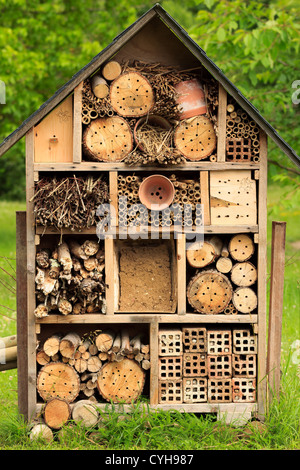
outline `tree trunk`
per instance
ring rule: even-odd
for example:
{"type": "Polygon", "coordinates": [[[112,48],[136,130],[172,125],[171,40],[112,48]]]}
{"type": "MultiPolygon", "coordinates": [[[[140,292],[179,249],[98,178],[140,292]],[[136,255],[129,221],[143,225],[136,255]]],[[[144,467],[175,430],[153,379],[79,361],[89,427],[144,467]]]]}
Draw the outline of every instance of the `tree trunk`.
{"type": "Polygon", "coordinates": [[[109,62],[103,66],[102,73],[103,76],[106,80],[111,81],[115,80],[122,72],[122,68],[120,64],[116,61],[111,61],[109,62]]]}
{"type": "Polygon", "coordinates": [[[97,98],[102,99],[106,97],[109,93],[109,87],[105,79],[99,75],[94,75],[91,80],[91,87],[94,94],[97,98]]]}
{"type": "Polygon", "coordinates": [[[101,332],[97,337],[96,336],[95,343],[100,353],[101,352],[108,352],[112,347],[115,336],[115,334],[111,331],[101,332]]]}
{"type": "Polygon", "coordinates": [[[86,427],[91,427],[97,424],[99,418],[99,414],[96,408],[91,401],[87,400],[81,400],[76,403],[73,408],[72,413],[72,418],[75,422],[80,424],[86,427]]]}

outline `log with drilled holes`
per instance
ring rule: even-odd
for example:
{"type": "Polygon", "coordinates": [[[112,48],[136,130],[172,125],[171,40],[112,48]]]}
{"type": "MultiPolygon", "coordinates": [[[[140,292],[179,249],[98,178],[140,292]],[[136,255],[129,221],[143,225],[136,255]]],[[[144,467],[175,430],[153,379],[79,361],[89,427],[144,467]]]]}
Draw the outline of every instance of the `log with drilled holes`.
{"type": "Polygon", "coordinates": [[[240,287],[248,287],[252,285],[256,282],[257,278],[257,269],[251,262],[247,261],[245,262],[237,263],[233,266],[231,274],[231,279],[233,283],[240,287]]]}
{"type": "Polygon", "coordinates": [[[109,362],[104,365],[100,372],[97,382],[98,391],[103,398],[107,401],[111,401],[115,403],[131,403],[137,400],[143,391],[145,379],[145,372],[139,364],[134,360],[125,358],[122,362],[109,362]]]}
{"type": "Polygon", "coordinates": [[[213,124],[209,118],[205,116],[197,116],[197,117],[182,121],[179,124],[176,128],[174,134],[174,143],[176,147],[188,160],[197,161],[204,159],[211,155],[216,146],[216,136],[213,124]]]}
{"type": "Polygon", "coordinates": [[[254,253],[255,249],[254,247],[254,243],[250,235],[246,234],[240,234],[233,236],[230,240],[228,248],[231,256],[234,260],[242,262],[249,260],[254,253]]]}
{"type": "Polygon", "coordinates": [[[111,162],[122,161],[131,151],[133,147],[133,136],[129,124],[121,116],[113,116],[111,117],[99,118],[92,121],[83,133],[83,150],[85,155],[95,161],[107,161],[111,162]]]}
{"type": "Polygon", "coordinates": [[[227,277],[218,271],[212,270],[208,270],[206,271],[202,271],[194,276],[190,281],[187,288],[187,296],[189,304],[198,312],[206,314],[217,314],[223,312],[231,300],[233,291],[231,283],[227,277]]]}
{"type": "Polygon", "coordinates": [[[154,106],[155,102],[153,90],[147,78],[138,72],[125,72],[114,80],[110,87],[110,99],[112,108],[121,116],[128,117],[139,117],[148,114],[154,106]]]}
{"type": "Polygon", "coordinates": [[[44,365],[39,372],[37,379],[37,390],[39,394],[44,401],[48,401],[52,398],[59,398],[67,400],[70,403],[74,401],[78,395],[80,390],[79,389],[80,381],[79,376],[73,367],[68,364],[60,362],[54,362],[44,365]]]}
{"type": "Polygon", "coordinates": [[[249,314],[256,309],[258,300],[257,299],[257,295],[253,289],[249,287],[240,287],[235,290],[233,294],[232,299],[233,304],[238,311],[245,314],[249,314]]]}

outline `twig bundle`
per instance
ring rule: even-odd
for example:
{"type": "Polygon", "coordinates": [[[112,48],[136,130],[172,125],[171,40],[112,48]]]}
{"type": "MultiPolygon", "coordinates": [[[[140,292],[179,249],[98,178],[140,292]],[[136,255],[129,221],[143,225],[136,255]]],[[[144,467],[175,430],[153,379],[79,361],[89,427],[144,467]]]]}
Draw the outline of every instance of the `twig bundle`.
{"type": "Polygon", "coordinates": [[[35,222],[43,226],[53,226],[58,229],[65,227],[74,231],[78,231],[96,225],[97,221],[96,216],[96,210],[99,205],[109,201],[109,196],[108,185],[102,176],[97,178],[91,177],[86,178],[73,175],[73,177],[45,177],[40,179],[36,184],[35,193],[31,200],[34,204],[35,222]]]}

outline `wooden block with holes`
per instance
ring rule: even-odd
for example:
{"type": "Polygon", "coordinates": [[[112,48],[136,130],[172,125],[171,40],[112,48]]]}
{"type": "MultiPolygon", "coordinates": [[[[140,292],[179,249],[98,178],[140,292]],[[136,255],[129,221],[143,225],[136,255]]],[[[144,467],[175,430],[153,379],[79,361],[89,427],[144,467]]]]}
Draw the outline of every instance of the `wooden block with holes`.
{"type": "Polygon", "coordinates": [[[210,175],[210,195],[211,225],[257,225],[256,188],[256,181],[252,178],[250,170],[227,170],[225,171],[213,171],[210,175]]]}

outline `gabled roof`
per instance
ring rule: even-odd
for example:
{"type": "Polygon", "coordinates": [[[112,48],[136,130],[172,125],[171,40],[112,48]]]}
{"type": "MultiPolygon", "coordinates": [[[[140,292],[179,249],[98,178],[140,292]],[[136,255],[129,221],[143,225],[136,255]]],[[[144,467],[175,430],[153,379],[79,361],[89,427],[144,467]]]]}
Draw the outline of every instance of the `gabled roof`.
{"type": "Polygon", "coordinates": [[[186,32],[159,4],[156,4],[134,23],[113,40],[111,44],[104,49],[97,55],[83,68],[78,72],[62,87],[35,112],[27,119],[12,133],[0,144],[0,157],[17,142],[34,126],[40,121],[74,90],[76,86],[92,74],[98,70],[101,65],[117,53],[137,35],[141,31],[157,19],[162,22],[168,30],[172,33],[174,41],[180,41],[188,54],[192,56],[199,61],[216,80],[220,82],[225,89],[236,101],[251,117],[290,159],[293,163],[300,167],[300,158],[293,149],[284,141],[273,127],[268,123],[254,106],[243,95],[206,54],[204,50],[196,43],[189,36],[186,32]]]}

